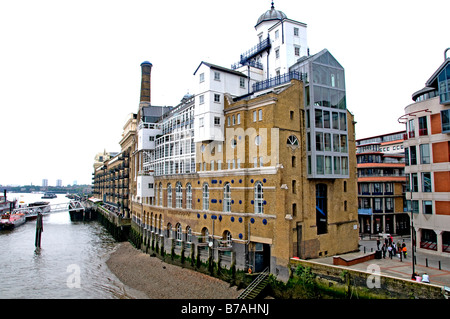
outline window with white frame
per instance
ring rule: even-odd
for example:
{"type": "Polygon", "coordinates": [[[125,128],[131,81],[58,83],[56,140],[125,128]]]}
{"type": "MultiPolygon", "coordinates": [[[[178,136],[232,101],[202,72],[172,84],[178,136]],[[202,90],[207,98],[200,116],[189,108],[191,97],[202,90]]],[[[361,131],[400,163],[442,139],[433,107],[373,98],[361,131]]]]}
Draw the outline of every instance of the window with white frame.
{"type": "Polygon", "coordinates": [[[182,241],[183,239],[182,227],[180,223],[179,222],[176,226],[176,240],[178,241],[182,241]]]}
{"type": "Polygon", "coordinates": [[[214,117],[214,124],[216,125],[220,125],[220,117],[214,117]]]}
{"type": "Polygon", "coordinates": [[[207,183],[204,183],[202,188],[203,192],[202,197],[203,195],[203,210],[209,210],[209,187],[207,183]]]}
{"type": "Polygon", "coordinates": [[[215,71],[214,74],[214,80],[219,81],[220,81],[220,72],[215,71]]]}
{"type": "Polygon", "coordinates": [[[200,83],[204,82],[205,79],[204,74],[205,73],[201,73],[199,76],[200,83]]]}
{"type": "Polygon", "coordinates": [[[226,212],[231,212],[231,188],[230,183],[226,183],[224,187],[224,192],[223,207],[223,211],[226,212]]]}
{"type": "Polygon", "coordinates": [[[176,208],[182,208],[182,187],[180,182],[177,182],[176,185],[176,208]]]}
{"type": "Polygon", "coordinates": [[[186,209],[192,209],[192,187],[190,183],[189,182],[186,186],[186,209]]]}
{"type": "Polygon", "coordinates": [[[257,214],[262,214],[264,210],[263,207],[263,200],[264,202],[263,195],[263,187],[262,182],[258,181],[255,183],[254,190],[254,212],[257,214]]]}
{"type": "Polygon", "coordinates": [[[220,103],[220,94],[214,94],[214,102],[219,103],[220,103]]]}
{"type": "Polygon", "coordinates": [[[163,187],[161,182],[159,185],[159,206],[163,206],[163,187]]]}

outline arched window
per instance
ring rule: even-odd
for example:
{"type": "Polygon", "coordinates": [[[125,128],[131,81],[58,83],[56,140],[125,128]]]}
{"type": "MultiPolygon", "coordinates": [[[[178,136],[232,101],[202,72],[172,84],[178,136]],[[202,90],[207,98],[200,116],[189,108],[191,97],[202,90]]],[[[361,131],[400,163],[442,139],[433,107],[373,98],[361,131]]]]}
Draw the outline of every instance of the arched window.
{"type": "Polygon", "coordinates": [[[227,182],[224,187],[224,192],[223,207],[223,211],[226,212],[231,212],[231,188],[230,183],[227,182]]]}
{"type": "Polygon", "coordinates": [[[201,236],[199,239],[199,242],[202,243],[208,243],[209,241],[209,232],[207,228],[205,227],[202,229],[201,236]]]}
{"type": "Polygon", "coordinates": [[[170,183],[167,186],[167,207],[171,208],[172,206],[172,187],[170,183]]]}
{"type": "Polygon", "coordinates": [[[255,213],[260,214],[261,214],[264,212],[263,205],[263,186],[261,182],[259,181],[258,180],[255,184],[254,189],[254,203],[255,213]]]}
{"type": "Polygon", "coordinates": [[[192,209],[192,187],[190,183],[189,182],[186,186],[186,209],[192,209]]]}
{"type": "Polygon", "coordinates": [[[224,232],[222,238],[222,246],[225,247],[231,247],[232,245],[232,238],[231,233],[227,230],[225,231],[224,232]]]}
{"type": "Polygon", "coordinates": [[[179,222],[176,226],[176,239],[177,241],[181,241],[183,240],[183,236],[181,224],[179,222]]]}
{"type": "Polygon", "coordinates": [[[168,223],[167,226],[167,238],[172,238],[172,227],[171,223],[168,223]]]}
{"type": "Polygon", "coordinates": [[[163,187],[161,182],[159,185],[159,206],[163,206],[163,187]]]}
{"type": "Polygon", "coordinates": [[[204,183],[203,186],[203,210],[209,210],[209,187],[207,183],[204,183]]]}
{"type": "Polygon", "coordinates": [[[189,225],[188,227],[187,225],[186,232],[186,241],[189,243],[193,242],[192,241],[192,230],[189,225]]]}
{"type": "Polygon", "coordinates": [[[176,185],[176,208],[182,208],[182,187],[180,182],[177,182],[176,185]]]}

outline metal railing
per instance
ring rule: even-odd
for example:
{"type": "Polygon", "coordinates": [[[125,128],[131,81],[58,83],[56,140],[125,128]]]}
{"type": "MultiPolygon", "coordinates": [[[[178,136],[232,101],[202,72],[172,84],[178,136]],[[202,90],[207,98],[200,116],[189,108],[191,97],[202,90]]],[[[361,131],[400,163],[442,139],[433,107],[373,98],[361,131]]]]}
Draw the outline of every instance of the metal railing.
{"type": "Polygon", "coordinates": [[[249,286],[243,291],[241,292],[237,298],[238,299],[244,299],[250,295],[260,284],[262,282],[268,277],[269,273],[269,267],[267,267],[257,276],[255,280],[253,280],[249,286]]]}
{"type": "Polygon", "coordinates": [[[260,82],[254,83],[252,87],[254,93],[255,92],[263,90],[279,85],[290,82],[293,79],[301,80],[306,80],[306,74],[300,73],[296,71],[293,71],[280,75],[274,77],[260,82]]]}
{"type": "Polygon", "coordinates": [[[241,55],[240,59],[240,63],[244,65],[247,61],[255,56],[259,53],[264,51],[271,47],[271,44],[269,36],[267,38],[263,40],[255,46],[241,55]]]}

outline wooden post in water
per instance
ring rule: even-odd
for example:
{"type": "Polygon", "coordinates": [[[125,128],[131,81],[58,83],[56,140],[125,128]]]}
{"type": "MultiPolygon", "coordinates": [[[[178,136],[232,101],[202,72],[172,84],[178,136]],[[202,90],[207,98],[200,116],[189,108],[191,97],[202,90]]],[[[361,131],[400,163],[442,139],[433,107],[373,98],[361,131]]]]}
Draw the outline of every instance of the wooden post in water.
{"type": "Polygon", "coordinates": [[[36,230],[35,247],[37,248],[41,248],[41,234],[43,231],[43,216],[40,211],[37,216],[36,226],[36,230]]]}

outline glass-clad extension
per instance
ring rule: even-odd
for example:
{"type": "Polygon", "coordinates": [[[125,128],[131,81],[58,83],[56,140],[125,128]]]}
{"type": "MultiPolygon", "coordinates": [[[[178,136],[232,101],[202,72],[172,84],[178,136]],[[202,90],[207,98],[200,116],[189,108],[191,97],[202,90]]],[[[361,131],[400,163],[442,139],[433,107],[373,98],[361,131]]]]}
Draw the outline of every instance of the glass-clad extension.
{"type": "Polygon", "coordinates": [[[307,170],[309,178],[349,178],[348,139],[348,130],[346,100],[344,69],[328,51],[325,49],[314,55],[300,58],[296,64],[291,67],[289,71],[296,71],[307,74],[309,81],[305,83],[305,102],[306,116],[307,170]]]}

